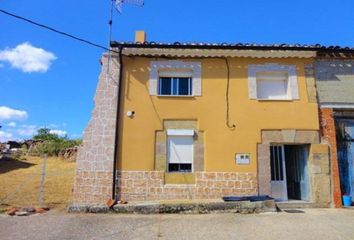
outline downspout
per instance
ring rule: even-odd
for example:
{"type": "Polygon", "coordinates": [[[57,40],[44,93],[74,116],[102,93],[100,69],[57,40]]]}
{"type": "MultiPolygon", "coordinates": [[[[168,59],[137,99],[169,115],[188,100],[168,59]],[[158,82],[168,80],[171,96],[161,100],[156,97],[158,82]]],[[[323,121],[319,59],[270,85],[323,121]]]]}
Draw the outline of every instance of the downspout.
{"type": "Polygon", "coordinates": [[[116,177],[118,153],[119,149],[118,145],[119,143],[118,139],[119,135],[119,130],[120,104],[120,100],[122,88],[121,86],[122,82],[123,65],[122,56],[122,46],[120,46],[118,50],[119,58],[119,77],[118,81],[117,98],[117,105],[116,110],[117,108],[116,120],[115,139],[114,153],[113,172],[112,194],[112,199],[116,201],[116,177]]]}

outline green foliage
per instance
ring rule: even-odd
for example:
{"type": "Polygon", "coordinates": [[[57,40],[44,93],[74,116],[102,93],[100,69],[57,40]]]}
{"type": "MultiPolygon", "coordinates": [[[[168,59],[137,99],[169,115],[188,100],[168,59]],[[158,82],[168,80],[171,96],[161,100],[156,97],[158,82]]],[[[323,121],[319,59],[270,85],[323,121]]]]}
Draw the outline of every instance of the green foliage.
{"type": "Polygon", "coordinates": [[[43,140],[43,143],[38,146],[37,150],[39,154],[46,154],[49,156],[58,156],[60,152],[68,148],[74,147],[79,145],[83,142],[82,141],[81,139],[68,139],[67,136],[63,137],[61,137],[56,134],[50,133],[50,129],[44,128],[42,128],[37,131],[37,133],[33,138],[33,139],[38,140],[43,140]]]}
{"type": "Polygon", "coordinates": [[[50,129],[46,128],[39,128],[41,129],[37,130],[37,134],[33,136],[33,139],[38,140],[57,140],[61,138],[56,134],[50,133],[50,129]]]}

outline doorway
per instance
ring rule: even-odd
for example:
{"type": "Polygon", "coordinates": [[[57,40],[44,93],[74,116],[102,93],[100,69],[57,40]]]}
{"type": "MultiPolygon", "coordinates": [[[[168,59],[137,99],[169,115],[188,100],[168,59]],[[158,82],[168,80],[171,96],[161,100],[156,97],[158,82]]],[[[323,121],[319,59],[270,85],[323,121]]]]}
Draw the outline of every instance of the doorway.
{"type": "Polygon", "coordinates": [[[352,198],[354,198],[354,119],[338,118],[336,121],[336,129],[338,158],[339,170],[340,178],[341,192],[351,195],[352,198]]]}
{"type": "Polygon", "coordinates": [[[278,144],[270,147],[271,180],[271,191],[272,197],[279,201],[296,200],[300,200],[309,201],[309,182],[307,161],[308,159],[308,145],[288,145],[278,144]]]}

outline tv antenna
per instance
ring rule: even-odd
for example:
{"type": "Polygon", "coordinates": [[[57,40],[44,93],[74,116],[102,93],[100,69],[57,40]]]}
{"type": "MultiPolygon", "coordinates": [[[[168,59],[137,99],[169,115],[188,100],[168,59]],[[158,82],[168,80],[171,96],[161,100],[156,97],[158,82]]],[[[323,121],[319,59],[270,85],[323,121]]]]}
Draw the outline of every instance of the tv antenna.
{"type": "MultiPolygon", "coordinates": [[[[108,47],[106,48],[110,49],[110,43],[112,39],[112,34],[113,18],[113,14],[114,8],[116,9],[118,13],[122,14],[122,9],[124,4],[129,4],[141,7],[144,5],[144,0],[111,0],[110,12],[110,16],[108,24],[109,24],[109,32],[108,47]]],[[[107,75],[108,76],[109,76],[111,57],[111,50],[110,52],[109,50],[108,55],[107,75]]]]}

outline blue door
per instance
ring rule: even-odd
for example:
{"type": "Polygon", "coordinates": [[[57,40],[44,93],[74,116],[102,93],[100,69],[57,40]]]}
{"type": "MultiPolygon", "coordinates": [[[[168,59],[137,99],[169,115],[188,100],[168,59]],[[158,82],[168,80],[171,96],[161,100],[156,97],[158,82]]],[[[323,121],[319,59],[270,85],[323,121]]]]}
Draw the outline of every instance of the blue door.
{"type": "Polygon", "coordinates": [[[339,170],[340,176],[341,188],[342,194],[346,193],[351,195],[354,199],[354,119],[337,119],[337,136],[338,158],[339,170]]]}
{"type": "MultiPolygon", "coordinates": [[[[354,198],[354,163],[354,143],[352,140],[348,145],[348,158],[350,163],[349,167],[350,171],[350,179],[349,177],[350,183],[350,194],[352,197],[353,200],[354,198]]],[[[353,137],[354,137],[354,124],[351,128],[351,132],[353,137]]]]}

